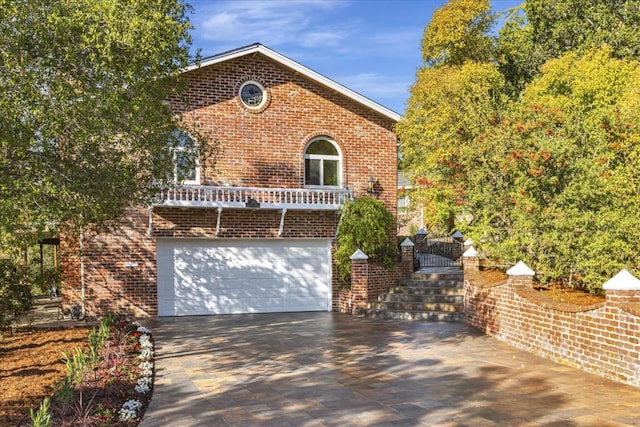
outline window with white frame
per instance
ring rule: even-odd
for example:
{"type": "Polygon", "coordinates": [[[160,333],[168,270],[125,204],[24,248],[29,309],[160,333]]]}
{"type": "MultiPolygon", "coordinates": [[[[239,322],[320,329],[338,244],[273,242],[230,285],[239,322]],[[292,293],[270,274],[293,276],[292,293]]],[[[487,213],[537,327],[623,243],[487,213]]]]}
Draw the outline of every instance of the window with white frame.
{"type": "Polygon", "coordinates": [[[239,88],[238,95],[243,105],[248,108],[254,110],[259,110],[267,103],[267,93],[263,85],[258,82],[253,80],[250,80],[243,83],[239,88]]]}
{"type": "Polygon", "coordinates": [[[338,146],[331,140],[325,137],[312,139],[306,147],[304,155],[305,169],[305,186],[341,187],[341,156],[338,146]]]}
{"type": "Polygon", "coordinates": [[[175,184],[198,185],[200,172],[198,157],[194,140],[189,134],[183,131],[178,131],[173,134],[177,141],[177,145],[173,149],[173,175],[172,179],[175,184]]]}

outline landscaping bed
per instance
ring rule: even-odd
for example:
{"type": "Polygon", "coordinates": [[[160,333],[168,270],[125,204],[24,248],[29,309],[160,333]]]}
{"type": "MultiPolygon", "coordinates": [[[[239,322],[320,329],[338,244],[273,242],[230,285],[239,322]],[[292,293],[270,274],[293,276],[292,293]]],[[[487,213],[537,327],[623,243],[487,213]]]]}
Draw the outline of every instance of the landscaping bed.
{"type": "MultiPolygon", "coordinates": [[[[603,295],[595,295],[578,289],[574,289],[563,287],[559,284],[553,284],[543,287],[535,287],[533,288],[542,293],[545,297],[558,302],[569,304],[589,306],[604,302],[605,298],[603,295]]],[[[493,268],[481,268],[479,273],[483,281],[487,284],[496,284],[506,282],[509,278],[503,271],[493,268]]]]}
{"type": "Polygon", "coordinates": [[[88,348],[87,328],[72,328],[68,329],[35,330],[17,331],[12,335],[8,330],[0,340],[0,427],[14,427],[29,413],[29,409],[39,406],[45,397],[53,393],[54,385],[65,376],[65,367],[62,357],[62,352],[71,350],[75,347],[88,348]]]}
{"type": "Polygon", "coordinates": [[[107,328],[104,319],[99,328],[42,329],[14,332],[6,331],[0,341],[0,426],[33,426],[30,410],[36,411],[50,396],[50,409],[43,414],[44,418],[48,415],[52,426],[134,426],[138,424],[150,400],[153,386],[153,350],[150,333],[144,327],[121,318],[112,317],[107,328]]]}

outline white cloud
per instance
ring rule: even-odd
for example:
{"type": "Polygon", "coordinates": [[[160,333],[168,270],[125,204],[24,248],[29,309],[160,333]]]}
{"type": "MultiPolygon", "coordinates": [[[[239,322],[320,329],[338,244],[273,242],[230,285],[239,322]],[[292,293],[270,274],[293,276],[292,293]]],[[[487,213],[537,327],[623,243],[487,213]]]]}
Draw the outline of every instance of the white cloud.
{"type": "Polygon", "coordinates": [[[307,47],[339,45],[347,35],[341,32],[337,26],[323,23],[322,14],[348,5],[345,1],[297,0],[237,1],[195,4],[196,13],[194,23],[200,36],[205,40],[224,43],[232,43],[236,47],[243,43],[261,42],[267,45],[274,46],[285,43],[292,43],[307,47]]]}
{"type": "Polygon", "coordinates": [[[402,97],[407,93],[408,89],[412,82],[398,80],[397,77],[388,76],[375,73],[358,73],[360,74],[342,76],[337,78],[337,81],[355,91],[369,97],[376,98],[402,97]]]}

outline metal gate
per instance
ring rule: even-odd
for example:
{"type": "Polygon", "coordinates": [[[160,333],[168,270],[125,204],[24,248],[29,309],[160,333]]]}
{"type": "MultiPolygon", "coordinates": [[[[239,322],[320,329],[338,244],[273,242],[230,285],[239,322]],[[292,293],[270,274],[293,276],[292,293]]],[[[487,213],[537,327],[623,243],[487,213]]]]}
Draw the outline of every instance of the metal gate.
{"type": "Polygon", "coordinates": [[[453,267],[462,265],[463,243],[450,236],[434,236],[428,235],[421,241],[416,242],[417,253],[416,256],[420,262],[420,267],[453,267]]]}

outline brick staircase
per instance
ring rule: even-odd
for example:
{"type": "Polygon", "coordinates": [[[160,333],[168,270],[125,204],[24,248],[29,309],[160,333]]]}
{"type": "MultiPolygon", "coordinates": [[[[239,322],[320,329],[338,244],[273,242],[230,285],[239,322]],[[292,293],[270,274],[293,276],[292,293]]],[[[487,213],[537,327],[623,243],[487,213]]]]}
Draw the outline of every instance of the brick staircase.
{"type": "Polygon", "coordinates": [[[411,275],[410,278],[404,280],[398,287],[390,289],[389,293],[379,295],[378,301],[371,304],[366,316],[373,318],[457,322],[465,322],[464,307],[463,271],[457,267],[446,267],[441,268],[424,269],[411,275]]]}

